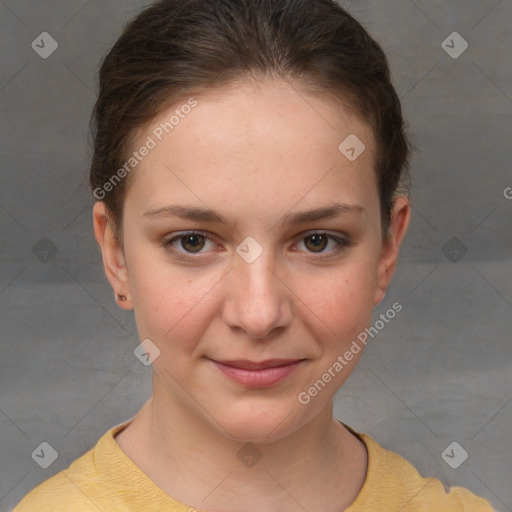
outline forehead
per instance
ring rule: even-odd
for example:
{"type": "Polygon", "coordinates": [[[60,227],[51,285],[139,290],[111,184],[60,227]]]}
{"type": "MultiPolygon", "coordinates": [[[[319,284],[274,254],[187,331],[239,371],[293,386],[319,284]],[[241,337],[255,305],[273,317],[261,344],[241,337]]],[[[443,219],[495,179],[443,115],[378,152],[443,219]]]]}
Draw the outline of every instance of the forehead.
{"type": "Polygon", "coordinates": [[[377,192],[374,168],[375,143],[371,128],[348,106],[330,96],[313,95],[287,82],[258,82],[250,80],[185,96],[159,115],[138,132],[133,145],[135,150],[151,139],[153,146],[131,175],[127,196],[137,200],[133,204],[155,207],[185,193],[188,202],[195,203],[202,199],[226,208],[244,199],[258,203],[264,208],[280,205],[285,209],[301,198],[303,203],[318,201],[318,197],[339,192],[350,202],[377,192]],[[365,149],[354,161],[340,150],[340,144],[346,140],[359,152],[363,143],[365,149]]]}
{"type": "Polygon", "coordinates": [[[242,81],[201,91],[197,94],[188,94],[154,119],[149,127],[145,127],[142,131],[148,132],[161,127],[170,121],[173,126],[170,133],[164,132],[164,137],[186,131],[180,139],[181,144],[187,139],[192,143],[222,143],[225,148],[227,143],[231,149],[238,143],[247,149],[253,145],[260,143],[268,147],[292,145],[307,142],[311,144],[311,149],[319,148],[331,151],[338,148],[340,136],[356,132],[370,150],[365,156],[373,155],[374,143],[372,130],[368,124],[363,121],[349,102],[333,94],[319,93],[313,94],[297,84],[283,80],[271,79],[259,80],[247,79],[242,81]],[[192,95],[198,105],[192,110],[187,108],[187,104],[192,95]],[[269,137],[280,129],[279,138],[269,137]]]}

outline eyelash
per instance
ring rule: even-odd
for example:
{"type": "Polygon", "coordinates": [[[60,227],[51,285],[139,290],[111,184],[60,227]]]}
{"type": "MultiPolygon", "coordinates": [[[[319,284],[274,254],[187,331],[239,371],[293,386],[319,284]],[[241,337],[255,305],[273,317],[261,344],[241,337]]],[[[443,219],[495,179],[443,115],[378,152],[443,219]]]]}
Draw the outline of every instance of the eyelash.
{"type": "MultiPolygon", "coordinates": [[[[202,252],[194,253],[178,250],[171,247],[173,243],[187,236],[201,236],[213,242],[212,238],[207,233],[200,231],[187,231],[185,232],[181,232],[169,238],[163,240],[161,244],[167,250],[171,249],[172,251],[186,257],[182,258],[187,260],[189,256],[192,259],[198,259],[199,255],[206,254],[202,252]],[[194,256],[196,253],[198,256],[194,256]]],[[[334,240],[339,246],[335,249],[327,253],[330,256],[320,256],[316,258],[320,260],[329,258],[337,255],[344,249],[352,245],[352,242],[347,238],[342,238],[323,231],[313,231],[300,237],[298,241],[311,237],[315,235],[327,236],[329,240],[334,240]]],[[[326,254],[321,252],[318,253],[310,252],[310,254],[317,255],[326,254]]]]}

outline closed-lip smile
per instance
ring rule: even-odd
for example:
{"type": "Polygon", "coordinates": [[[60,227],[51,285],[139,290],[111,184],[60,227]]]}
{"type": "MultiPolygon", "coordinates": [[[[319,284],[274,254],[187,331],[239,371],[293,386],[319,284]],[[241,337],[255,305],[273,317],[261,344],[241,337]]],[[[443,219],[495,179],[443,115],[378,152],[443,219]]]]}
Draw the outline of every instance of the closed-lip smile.
{"type": "Polygon", "coordinates": [[[283,366],[287,366],[301,361],[301,359],[272,359],[259,362],[249,361],[251,360],[233,360],[219,361],[221,360],[214,361],[224,365],[242,369],[251,370],[258,370],[283,366]]]}
{"type": "Polygon", "coordinates": [[[274,359],[257,362],[248,360],[229,360],[219,361],[211,359],[212,363],[226,376],[231,380],[250,388],[265,388],[273,386],[282,381],[294,372],[305,359],[274,359]]]}

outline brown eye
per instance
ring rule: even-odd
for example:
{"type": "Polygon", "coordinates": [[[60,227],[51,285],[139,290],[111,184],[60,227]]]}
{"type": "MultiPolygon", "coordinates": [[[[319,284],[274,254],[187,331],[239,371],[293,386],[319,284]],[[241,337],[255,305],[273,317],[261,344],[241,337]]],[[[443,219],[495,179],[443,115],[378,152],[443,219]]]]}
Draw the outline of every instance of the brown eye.
{"type": "Polygon", "coordinates": [[[187,235],[180,238],[181,246],[188,252],[198,252],[204,247],[205,243],[204,238],[206,238],[202,235],[196,234],[191,235],[187,235]]]}
{"type": "Polygon", "coordinates": [[[321,234],[315,234],[304,238],[306,247],[313,252],[322,252],[327,246],[329,237],[325,235],[321,234]],[[310,243],[307,243],[309,239],[310,243]]]}
{"type": "Polygon", "coordinates": [[[214,244],[210,237],[200,232],[183,232],[172,237],[162,241],[162,246],[167,249],[182,254],[204,254],[208,251],[203,251],[209,240],[213,247],[214,244]]]}
{"type": "Polygon", "coordinates": [[[299,246],[303,246],[302,251],[311,254],[316,254],[318,259],[335,257],[341,254],[346,249],[352,245],[351,240],[347,237],[342,237],[322,231],[320,232],[314,232],[310,234],[302,235],[299,241],[299,246]]]}

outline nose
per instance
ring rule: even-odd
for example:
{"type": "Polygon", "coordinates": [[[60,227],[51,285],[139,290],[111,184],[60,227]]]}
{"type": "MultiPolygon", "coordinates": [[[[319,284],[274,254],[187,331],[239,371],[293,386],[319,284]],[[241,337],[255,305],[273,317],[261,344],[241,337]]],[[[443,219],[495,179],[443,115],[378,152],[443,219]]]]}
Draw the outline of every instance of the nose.
{"type": "Polygon", "coordinates": [[[275,269],[275,265],[269,251],[263,250],[262,254],[254,261],[249,263],[236,254],[233,270],[227,275],[227,291],[223,311],[223,318],[226,324],[233,328],[242,329],[248,337],[256,339],[268,338],[273,332],[290,324],[292,317],[293,294],[286,285],[286,281],[275,269]]]}

